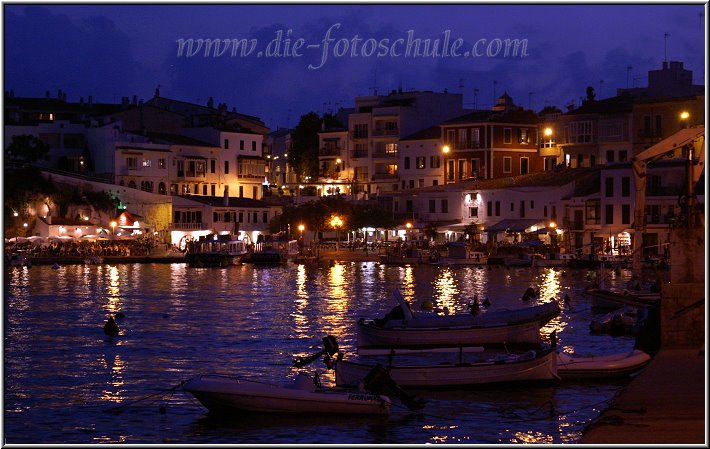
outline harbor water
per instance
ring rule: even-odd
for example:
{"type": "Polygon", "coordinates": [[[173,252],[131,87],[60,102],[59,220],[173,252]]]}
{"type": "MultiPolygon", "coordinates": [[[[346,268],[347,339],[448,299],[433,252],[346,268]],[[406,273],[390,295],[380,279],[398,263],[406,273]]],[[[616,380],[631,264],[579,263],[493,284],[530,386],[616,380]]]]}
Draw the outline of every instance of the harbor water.
{"type": "MultiPolygon", "coordinates": [[[[342,352],[355,352],[357,319],[381,317],[397,304],[391,293],[397,287],[417,311],[425,300],[450,313],[465,313],[473,296],[491,301],[488,310],[523,307],[557,300],[563,312],[542,329],[543,340],[556,330],[559,350],[580,355],[617,353],[632,350],[633,337],[589,334],[589,323],[600,315],[591,309],[591,299],[583,294],[592,273],[587,270],[535,268],[412,266],[387,266],[372,262],[343,262],[325,266],[289,265],[277,267],[188,268],[185,263],[161,264],[68,265],[53,270],[50,266],[6,267],[4,277],[4,408],[3,435],[5,444],[78,444],[111,443],[148,444],[415,444],[438,443],[502,444],[515,443],[577,443],[585,426],[598,417],[629,380],[576,383],[504,385],[436,392],[416,391],[428,404],[417,414],[397,405],[389,418],[258,415],[212,416],[192,395],[172,387],[199,374],[218,374],[278,383],[291,381],[300,369],[292,367],[292,359],[321,350],[323,336],[335,335],[342,352]],[[118,313],[119,336],[107,336],[102,329],[108,317],[118,313]],[[538,298],[525,302],[520,298],[528,287],[541,290],[538,298]]],[[[334,385],[334,376],[320,360],[299,371],[318,372],[324,385],[334,385]]],[[[625,285],[631,274],[624,269],[607,280],[608,287],[625,285]]]]}

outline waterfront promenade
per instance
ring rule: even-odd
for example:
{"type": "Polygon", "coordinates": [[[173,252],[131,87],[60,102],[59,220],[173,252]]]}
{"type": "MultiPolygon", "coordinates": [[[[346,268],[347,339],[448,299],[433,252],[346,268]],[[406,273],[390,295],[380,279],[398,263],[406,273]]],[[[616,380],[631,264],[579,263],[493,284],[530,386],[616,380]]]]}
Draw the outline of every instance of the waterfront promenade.
{"type": "Polygon", "coordinates": [[[688,444],[708,446],[706,422],[707,398],[706,379],[707,381],[704,347],[662,347],[649,364],[619,395],[608,409],[602,413],[596,421],[585,429],[580,444],[688,444]]]}

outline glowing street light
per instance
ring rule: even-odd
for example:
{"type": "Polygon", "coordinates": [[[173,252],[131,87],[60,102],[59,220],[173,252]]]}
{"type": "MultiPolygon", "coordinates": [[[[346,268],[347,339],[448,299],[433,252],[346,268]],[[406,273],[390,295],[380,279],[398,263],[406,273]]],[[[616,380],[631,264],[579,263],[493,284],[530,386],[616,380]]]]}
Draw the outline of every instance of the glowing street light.
{"type": "Polygon", "coordinates": [[[117,226],[117,222],[116,221],[112,221],[111,220],[110,225],[112,229],[112,235],[115,235],[115,227],[117,226]]]}
{"type": "Polygon", "coordinates": [[[685,111],[682,111],[680,115],[681,123],[681,128],[686,128],[687,126],[688,120],[690,116],[689,112],[685,111]]]}
{"type": "Polygon", "coordinates": [[[343,222],[340,217],[336,216],[333,216],[330,222],[331,227],[333,227],[336,231],[336,252],[340,251],[339,250],[339,229],[343,224],[343,222]]]}

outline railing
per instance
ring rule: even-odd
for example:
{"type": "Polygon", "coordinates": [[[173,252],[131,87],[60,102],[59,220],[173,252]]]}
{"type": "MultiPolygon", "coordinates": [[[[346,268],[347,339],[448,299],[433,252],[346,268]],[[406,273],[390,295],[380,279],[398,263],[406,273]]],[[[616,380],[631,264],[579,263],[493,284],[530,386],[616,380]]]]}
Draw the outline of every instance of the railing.
{"type": "Polygon", "coordinates": [[[340,154],[341,149],[338,147],[334,148],[322,147],[319,151],[319,156],[339,156],[340,154]]]}
{"type": "Polygon", "coordinates": [[[386,173],[376,173],[372,175],[372,180],[385,179],[396,179],[397,175],[396,174],[386,173]]]}
{"type": "Polygon", "coordinates": [[[350,132],[349,135],[351,139],[367,139],[368,137],[368,133],[366,132],[350,132]]]}
{"type": "Polygon", "coordinates": [[[368,152],[366,151],[352,151],[351,153],[351,157],[352,159],[361,158],[367,158],[368,156],[368,152]]]}
{"type": "Polygon", "coordinates": [[[199,230],[206,229],[207,226],[206,223],[196,222],[190,222],[192,223],[184,222],[186,223],[180,222],[174,222],[168,224],[169,230],[199,230]]]}
{"type": "Polygon", "coordinates": [[[399,134],[399,130],[397,129],[374,129],[372,132],[373,137],[386,136],[398,136],[399,134]]]}
{"type": "Polygon", "coordinates": [[[397,158],[398,156],[398,151],[390,152],[381,151],[377,151],[372,153],[372,158],[397,158]]]}

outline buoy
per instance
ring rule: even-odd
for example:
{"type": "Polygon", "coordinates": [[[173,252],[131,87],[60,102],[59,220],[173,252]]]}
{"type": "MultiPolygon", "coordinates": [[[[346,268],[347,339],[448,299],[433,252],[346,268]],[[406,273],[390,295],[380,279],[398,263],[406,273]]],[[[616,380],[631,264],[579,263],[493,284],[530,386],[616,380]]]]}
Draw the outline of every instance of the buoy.
{"type": "Polygon", "coordinates": [[[421,305],[421,308],[424,310],[432,310],[434,307],[433,302],[430,300],[424,300],[421,305]]]}
{"type": "Polygon", "coordinates": [[[119,331],[119,327],[118,326],[113,318],[114,317],[109,317],[104,327],[104,330],[105,334],[112,336],[118,335],[119,331]]]}
{"type": "Polygon", "coordinates": [[[56,270],[57,269],[61,268],[60,267],[60,265],[59,264],[55,262],[52,266],[51,268],[56,270]]]}
{"type": "Polygon", "coordinates": [[[531,298],[527,293],[527,291],[521,298],[522,301],[527,301],[531,299],[531,298]]]}
{"type": "Polygon", "coordinates": [[[525,292],[525,295],[531,297],[535,297],[535,290],[533,289],[534,288],[528,287],[525,292]]]}
{"type": "Polygon", "coordinates": [[[484,300],[482,304],[486,307],[490,306],[491,303],[489,299],[487,298],[488,297],[484,298],[484,300]]]}
{"type": "Polygon", "coordinates": [[[115,318],[117,319],[121,319],[126,317],[125,316],[122,312],[118,312],[115,314],[115,318]]]}

